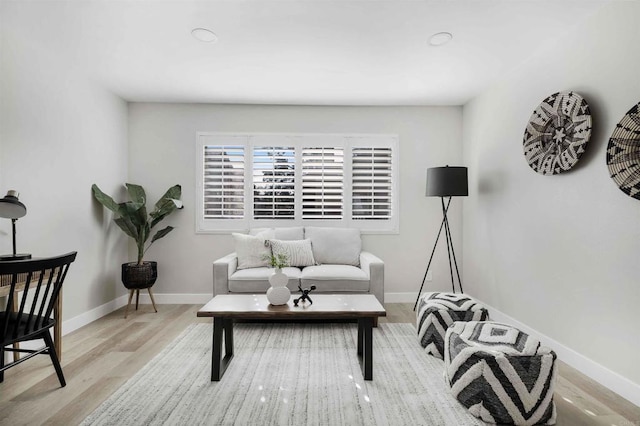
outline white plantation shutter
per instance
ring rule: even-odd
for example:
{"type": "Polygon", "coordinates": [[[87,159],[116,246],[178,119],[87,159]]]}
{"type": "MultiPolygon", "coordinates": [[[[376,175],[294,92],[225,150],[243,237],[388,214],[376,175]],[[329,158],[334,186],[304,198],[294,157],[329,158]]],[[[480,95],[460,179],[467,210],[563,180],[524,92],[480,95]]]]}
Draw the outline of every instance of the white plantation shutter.
{"type": "Polygon", "coordinates": [[[352,152],[352,189],[351,193],[352,205],[352,219],[357,220],[389,220],[392,216],[393,183],[392,178],[392,149],[388,147],[378,147],[374,148],[362,147],[353,147],[352,152]]]}
{"type": "Polygon", "coordinates": [[[253,168],[252,172],[253,182],[253,219],[294,219],[295,209],[295,147],[268,147],[260,146],[253,148],[253,168]]]}
{"type": "Polygon", "coordinates": [[[321,219],[338,220],[343,218],[344,180],[344,149],[340,147],[304,147],[302,151],[302,219],[321,219]]]}
{"type": "Polygon", "coordinates": [[[323,226],[354,227],[370,233],[398,233],[398,135],[333,134],[219,133],[199,132],[197,136],[197,162],[196,185],[198,193],[196,210],[196,232],[245,232],[251,228],[289,226],[323,226]]]}
{"type": "Polygon", "coordinates": [[[243,146],[231,145],[203,145],[203,196],[204,200],[203,207],[203,214],[205,219],[240,219],[244,217],[244,190],[245,172],[244,161],[245,151],[243,146]]]}

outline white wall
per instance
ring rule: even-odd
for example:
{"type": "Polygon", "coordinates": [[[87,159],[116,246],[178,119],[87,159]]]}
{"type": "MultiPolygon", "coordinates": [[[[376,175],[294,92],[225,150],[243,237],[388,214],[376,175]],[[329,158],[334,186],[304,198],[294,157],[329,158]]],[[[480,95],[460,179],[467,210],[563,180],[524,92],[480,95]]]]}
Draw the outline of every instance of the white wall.
{"type": "MultiPolygon", "coordinates": [[[[129,180],[144,185],[153,203],[171,184],[182,184],[185,209],[168,218],[167,223],[178,227],[173,233],[156,243],[147,254],[149,259],[159,261],[159,278],[154,288],[160,293],[212,294],[212,261],[234,250],[231,235],[195,235],[195,141],[197,131],[223,131],[323,133],[398,133],[400,141],[400,235],[363,235],[363,247],[385,260],[385,293],[411,292],[408,301],[417,294],[441,217],[439,199],[425,197],[426,168],[433,166],[460,164],[461,158],[461,107],[303,107],[244,105],[166,104],[133,103],[129,107],[129,180]]],[[[433,288],[449,289],[445,246],[442,246],[435,263],[433,288]]],[[[456,242],[461,248],[461,209],[458,203],[452,207],[452,226],[456,242]]]]}
{"type": "Polygon", "coordinates": [[[616,124],[631,107],[640,101],[640,24],[640,5],[636,2],[616,2],[606,7],[570,35],[562,38],[465,106],[463,111],[464,159],[470,170],[470,195],[464,205],[464,272],[468,291],[499,310],[636,384],[640,383],[638,326],[640,322],[640,287],[638,279],[640,275],[640,202],[622,193],[609,176],[605,158],[608,139],[616,124]],[[573,90],[585,97],[590,105],[594,128],[586,153],[573,171],[551,177],[538,174],[527,165],[522,152],[523,133],[532,111],[547,95],[562,90],[573,90]]]}
{"type": "MultiPolygon", "coordinates": [[[[65,52],[46,49],[29,27],[39,24],[21,4],[1,2],[0,7],[1,22],[0,93],[0,115],[2,122],[0,133],[0,197],[10,189],[20,191],[20,199],[27,207],[27,215],[17,222],[18,252],[29,252],[38,258],[78,250],[78,258],[71,268],[65,285],[63,303],[63,319],[67,320],[113,300],[123,292],[119,277],[119,266],[127,257],[125,239],[118,233],[104,232],[113,225],[109,217],[103,217],[102,207],[93,201],[90,189],[92,183],[97,182],[107,191],[114,192],[127,177],[127,103],[88,79],[87,75],[79,70],[82,59],[65,52]]],[[[0,222],[0,253],[11,253],[11,223],[3,218],[0,222]]]]}

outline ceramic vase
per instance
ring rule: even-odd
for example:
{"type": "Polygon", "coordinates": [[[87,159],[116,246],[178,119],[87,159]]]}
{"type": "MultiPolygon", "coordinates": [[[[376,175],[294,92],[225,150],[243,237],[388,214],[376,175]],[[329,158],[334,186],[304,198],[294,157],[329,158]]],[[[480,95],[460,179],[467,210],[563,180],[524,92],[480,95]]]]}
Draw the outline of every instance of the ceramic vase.
{"type": "Polygon", "coordinates": [[[269,277],[269,281],[271,286],[267,291],[266,295],[269,302],[273,305],[282,305],[286,304],[289,300],[291,295],[290,290],[286,286],[288,282],[288,278],[286,274],[284,274],[280,268],[276,268],[275,272],[269,277]]]}

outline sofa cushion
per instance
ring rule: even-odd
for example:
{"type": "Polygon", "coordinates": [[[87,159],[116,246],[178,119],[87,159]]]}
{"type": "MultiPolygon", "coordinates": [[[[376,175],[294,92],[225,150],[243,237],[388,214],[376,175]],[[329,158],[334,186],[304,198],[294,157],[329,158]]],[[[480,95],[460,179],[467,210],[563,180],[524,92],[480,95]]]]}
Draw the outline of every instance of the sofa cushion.
{"type": "Polygon", "coordinates": [[[269,240],[273,255],[276,256],[283,255],[287,260],[288,266],[297,267],[301,267],[315,265],[316,263],[313,256],[311,242],[309,239],[303,240],[287,241],[274,239],[276,240],[269,240]]]}
{"type": "Polygon", "coordinates": [[[254,228],[249,231],[249,235],[257,235],[262,233],[266,231],[271,231],[275,234],[270,239],[287,240],[304,240],[304,227],[280,227],[278,228],[254,228]]]}
{"type": "Polygon", "coordinates": [[[231,233],[234,239],[235,247],[238,259],[238,269],[242,269],[268,266],[269,262],[268,258],[271,254],[271,250],[269,246],[265,245],[265,241],[270,238],[273,238],[273,233],[267,232],[263,232],[257,236],[235,233],[231,233]]]}
{"type": "Polygon", "coordinates": [[[348,265],[359,266],[360,255],[362,246],[359,229],[349,228],[311,227],[305,227],[305,238],[311,239],[313,253],[315,261],[323,265],[348,265]]]}
{"type": "Polygon", "coordinates": [[[357,267],[349,265],[317,265],[303,268],[300,278],[302,287],[305,288],[315,284],[317,292],[364,292],[369,291],[369,285],[370,283],[368,275],[361,269],[357,267]]]}
{"type": "MultiPolygon", "coordinates": [[[[262,267],[254,268],[238,270],[229,277],[229,291],[237,293],[265,293],[270,286],[268,279],[274,272],[274,268],[262,267]]],[[[286,267],[281,270],[290,278],[287,287],[292,291],[297,289],[301,272],[299,268],[291,267],[286,267]]]]}

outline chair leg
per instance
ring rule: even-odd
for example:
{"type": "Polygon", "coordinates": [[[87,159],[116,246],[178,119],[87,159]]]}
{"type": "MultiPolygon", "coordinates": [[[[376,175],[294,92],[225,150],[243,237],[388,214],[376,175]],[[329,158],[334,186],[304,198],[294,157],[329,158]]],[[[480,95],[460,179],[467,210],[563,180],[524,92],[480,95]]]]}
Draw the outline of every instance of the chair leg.
{"type": "Polygon", "coordinates": [[[136,289],[136,303],[135,307],[136,311],[138,310],[139,300],[139,289],[136,289]]]}
{"type": "MultiPolygon", "coordinates": [[[[5,363],[5,353],[4,346],[0,346],[0,368],[4,367],[5,363]]],[[[0,383],[2,383],[4,379],[4,371],[0,371],[0,383]]]]}
{"type": "MultiPolygon", "coordinates": [[[[14,362],[19,360],[20,358],[20,353],[18,352],[13,352],[13,358],[14,362]]],[[[20,349],[20,343],[17,342],[13,344],[13,348],[17,350],[20,349]]]]}
{"type": "Polygon", "coordinates": [[[147,289],[152,302],[153,307],[156,313],[158,312],[156,307],[153,295],[150,287],[148,288],[147,289]]]}
{"type": "Polygon", "coordinates": [[[61,387],[65,387],[66,383],[60,363],[58,357],[56,353],[55,346],[51,337],[48,330],[43,334],[43,338],[48,348],[49,354],[54,367],[61,385],[61,387]]]}
{"type": "Polygon", "coordinates": [[[126,319],[128,314],[128,310],[132,300],[133,295],[135,290],[131,289],[129,294],[128,303],[125,311],[125,315],[124,318],[126,319]]]}
{"type": "MultiPolygon", "coordinates": [[[[18,312],[19,306],[19,298],[14,296],[13,301],[13,312],[18,312]]],[[[19,360],[20,358],[20,353],[15,351],[13,353],[13,361],[15,362],[19,360]]],[[[21,343],[17,342],[13,344],[13,348],[17,350],[18,349],[20,349],[20,344],[21,343]]]]}

